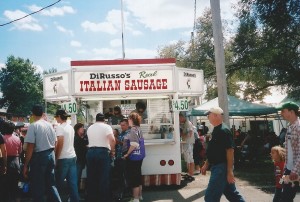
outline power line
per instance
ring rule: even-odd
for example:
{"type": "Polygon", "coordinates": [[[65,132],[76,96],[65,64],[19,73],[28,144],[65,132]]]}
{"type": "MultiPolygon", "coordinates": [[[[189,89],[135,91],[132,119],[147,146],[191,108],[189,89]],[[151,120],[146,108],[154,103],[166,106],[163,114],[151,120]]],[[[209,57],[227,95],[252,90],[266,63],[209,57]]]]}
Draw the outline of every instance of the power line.
{"type": "Polygon", "coordinates": [[[41,9],[26,15],[22,17],[11,21],[3,24],[0,24],[0,26],[4,26],[20,20],[32,15],[37,13],[43,10],[53,6],[54,5],[61,1],[62,0],[59,0],[54,3],[42,8],[41,9]]]}

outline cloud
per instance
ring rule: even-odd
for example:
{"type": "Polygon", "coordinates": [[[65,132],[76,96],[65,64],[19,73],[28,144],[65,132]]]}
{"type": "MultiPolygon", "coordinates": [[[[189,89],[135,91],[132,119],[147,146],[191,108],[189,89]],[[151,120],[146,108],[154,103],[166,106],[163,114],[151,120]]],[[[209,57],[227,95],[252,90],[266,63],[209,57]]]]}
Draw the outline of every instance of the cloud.
{"type": "Polygon", "coordinates": [[[194,1],[170,0],[154,0],[150,1],[146,0],[141,0],[137,1],[133,0],[126,0],[125,3],[126,7],[139,22],[145,25],[145,26],[153,31],[162,30],[168,30],[178,28],[185,28],[193,26],[193,5],[194,1]]]}
{"type": "Polygon", "coordinates": [[[1,69],[6,67],[4,63],[0,63],[0,69],[1,69]]]}
{"type": "Polygon", "coordinates": [[[73,59],[69,57],[61,57],[60,60],[61,63],[70,65],[70,61],[73,59]]]}
{"type": "Polygon", "coordinates": [[[87,54],[88,52],[88,51],[84,49],[81,49],[76,51],[78,54],[87,54]]]}
{"type": "MultiPolygon", "coordinates": [[[[41,31],[44,29],[37,23],[38,21],[34,18],[31,16],[27,16],[29,17],[24,18],[13,23],[13,24],[16,29],[23,30],[41,31]]],[[[28,14],[24,12],[19,10],[11,11],[7,10],[5,11],[4,12],[4,16],[10,20],[11,21],[21,18],[27,15],[28,14]]]]}
{"type": "Polygon", "coordinates": [[[69,30],[60,25],[56,24],[56,27],[60,32],[65,33],[71,36],[74,36],[74,34],[72,30],[69,30]]]}
{"type": "MultiPolygon", "coordinates": [[[[145,0],[138,0],[140,1],[132,0],[125,0],[125,4],[126,8],[133,16],[137,18],[137,21],[153,31],[164,30],[169,30],[183,28],[192,28],[194,21],[194,1],[172,0],[151,0],[153,1],[145,0]]],[[[222,0],[220,4],[221,8],[221,14],[222,18],[233,18],[233,11],[231,7],[233,3],[237,3],[238,0],[222,0]]],[[[200,15],[206,7],[210,8],[210,4],[208,0],[198,0],[196,6],[196,17],[199,17],[200,15]]]]}
{"type": "Polygon", "coordinates": [[[71,46],[74,47],[80,47],[83,45],[78,41],[74,41],[73,39],[70,43],[71,46]]]}
{"type": "MultiPolygon", "coordinates": [[[[46,16],[52,16],[50,17],[57,16],[64,16],[66,14],[73,14],[77,12],[71,7],[69,6],[64,6],[62,7],[52,7],[41,11],[40,14],[46,16]]],[[[37,11],[43,8],[36,5],[30,5],[32,6],[28,6],[29,10],[33,12],[37,11]]]]}
{"type": "Polygon", "coordinates": [[[94,54],[104,56],[112,56],[116,54],[116,51],[112,49],[107,48],[103,48],[97,49],[99,48],[95,48],[92,50],[94,54]]]}
{"type": "Polygon", "coordinates": [[[116,34],[118,30],[115,28],[113,24],[108,22],[96,23],[88,21],[84,21],[81,25],[85,32],[86,31],[99,32],[103,32],[111,34],[116,34]]]}
{"type": "MultiPolygon", "coordinates": [[[[85,31],[100,32],[104,32],[112,35],[118,33],[116,32],[121,32],[122,27],[121,16],[121,11],[119,10],[113,9],[108,12],[106,16],[104,21],[102,22],[96,23],[98,22],[92,22],[88,20],[84,21],[81,25],[85,31]]],[[[133,26],[128,20],[129,16],[129,12],[125,12],[123,13],[124,19],[125,30],[130,31],[128,32],[135,36],[142,35],[142,32],[133,28],[133,26]]]]}
{"type": "Polygon", "coordinates": [[[122,40],[120,39],[115,39],[110,41],[110,46],[113,47],[118,47],[122,46],[122,40]]]}
{"type": "Polygon", "coordinates": [[[157,56],[157,50],[153,50],[140,48],[136,48],[134,49],[125,49],[125,54],[126,58],[138,59],[143,58],[153,58],[157,56]]]}
{"type": "Polygon", "coordinates": [[[44,70],[43,70],[42,66],[38,65],[34,65],[36,69],[36,73],[38,73],[42,74],[44,70]]]}

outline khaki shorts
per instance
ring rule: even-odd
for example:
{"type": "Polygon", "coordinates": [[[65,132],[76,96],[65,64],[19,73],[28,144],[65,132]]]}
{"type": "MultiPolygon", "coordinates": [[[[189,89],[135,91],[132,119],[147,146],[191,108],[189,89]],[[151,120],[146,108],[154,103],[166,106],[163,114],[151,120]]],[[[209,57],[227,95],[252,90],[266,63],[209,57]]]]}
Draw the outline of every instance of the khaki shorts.
{"type": "Polygon", "coordinates": [[[194,163],[193,154],[193,145],[190,144],[186,147],[184,147],[183,152],[183,156],[186,163],[194,163]]]}

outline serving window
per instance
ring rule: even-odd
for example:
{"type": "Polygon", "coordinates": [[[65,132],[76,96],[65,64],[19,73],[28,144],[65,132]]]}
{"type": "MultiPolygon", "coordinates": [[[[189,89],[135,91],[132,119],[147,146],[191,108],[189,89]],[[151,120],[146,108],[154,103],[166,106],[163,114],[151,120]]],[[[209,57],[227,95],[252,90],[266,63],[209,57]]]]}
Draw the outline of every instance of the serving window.
{"type": "MultiPolygon", "coordinates": [[[[125,118],[133,111],[138,112],[142,116],[142,120],[141,129],[144,135],[145,139],[174,139],[174,127],[173,114],[170,110],[170,100],[167,98],[157,98],[155,99],[141,99],[122,101],[104,101],[103,104],[104,112],[109,112],[109,109],[113,109],[115,106],[119,106],[121,110],[122,114],[125,118]],[[146,106],[144,112],[136,107],[136,103],[142,103],[146,106]]],[[[108,117],[106,122],[114,128],[119,128],[117,123],[112,124],[110,121],[112,119],[108,117]]]]}

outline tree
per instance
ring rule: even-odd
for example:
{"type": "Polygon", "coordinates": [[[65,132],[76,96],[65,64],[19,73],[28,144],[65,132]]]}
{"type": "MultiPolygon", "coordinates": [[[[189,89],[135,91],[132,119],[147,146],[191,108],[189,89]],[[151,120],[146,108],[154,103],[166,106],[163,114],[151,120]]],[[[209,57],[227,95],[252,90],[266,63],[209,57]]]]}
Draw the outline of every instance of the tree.
{"type": "MultiPolygon", "coordinates": [[[[217,91],[216,76],[216,72],[214,54],[213,33],[212,22],[212,18],[210,10],[206,9],[203,15],[198,18],[196,24],[194,37],[190,42],[186,42],[180,41],[176,44],[171,45],[167,45],[159,49],[158,52],[159,57],[175,57],[177,60],[176,65],[183,67],[197,69],[202,69],[204,73],[205,83],[207,87],[206,99],[210,100],[218,96],[217,91]]],[[[237,84],[237,77],[233,73],[227,75],[227,79],[228,93],[231,95],[236,95],[236,94],[240,88],[237,84]]],[[[233,59],[233,55],[230,48],[231,48],[230,43],[224,40],[226,68],[232,63],[233,59]]],[[[226,26],[226,22],[222,23],[226,26]]]]}
{"type": "Polygon", "coordinates": [[[299,15],[300,11],[300,0],[241,0],[239,5],[238,16],[240,20],[237,36],[234,41],[233,51],[236,59],[235,63],[231,70],[239,69],[240,73],[244,71],[243,76],[249,78],[248,83],[251,84],[255,83],[258,88],[253,88],[253,94],[267,90],[271,86],[280,86],[286,88],[291,96],[300,98],[300,68],[300,19],[299,15]],[[259,78],[260,83],[257,83],[257,78],[259,78]]]}
{"type": "Polygon", "coordinates": [[[36,68],[29,59],[25,60],[21,58],[16,58],[13,56],[9,56],[5,65],[5,67],[0,70],[0,88],[3,94],[2,98],[0,98],[0,107],[4,107],[7,108],[7,112],[16,114],[25,115],[30,114],[31,109],[34,104],[38,103],[42,103],[43,99],[43,86],[42,79],[40,73],[36,73],[36,68]]]}

